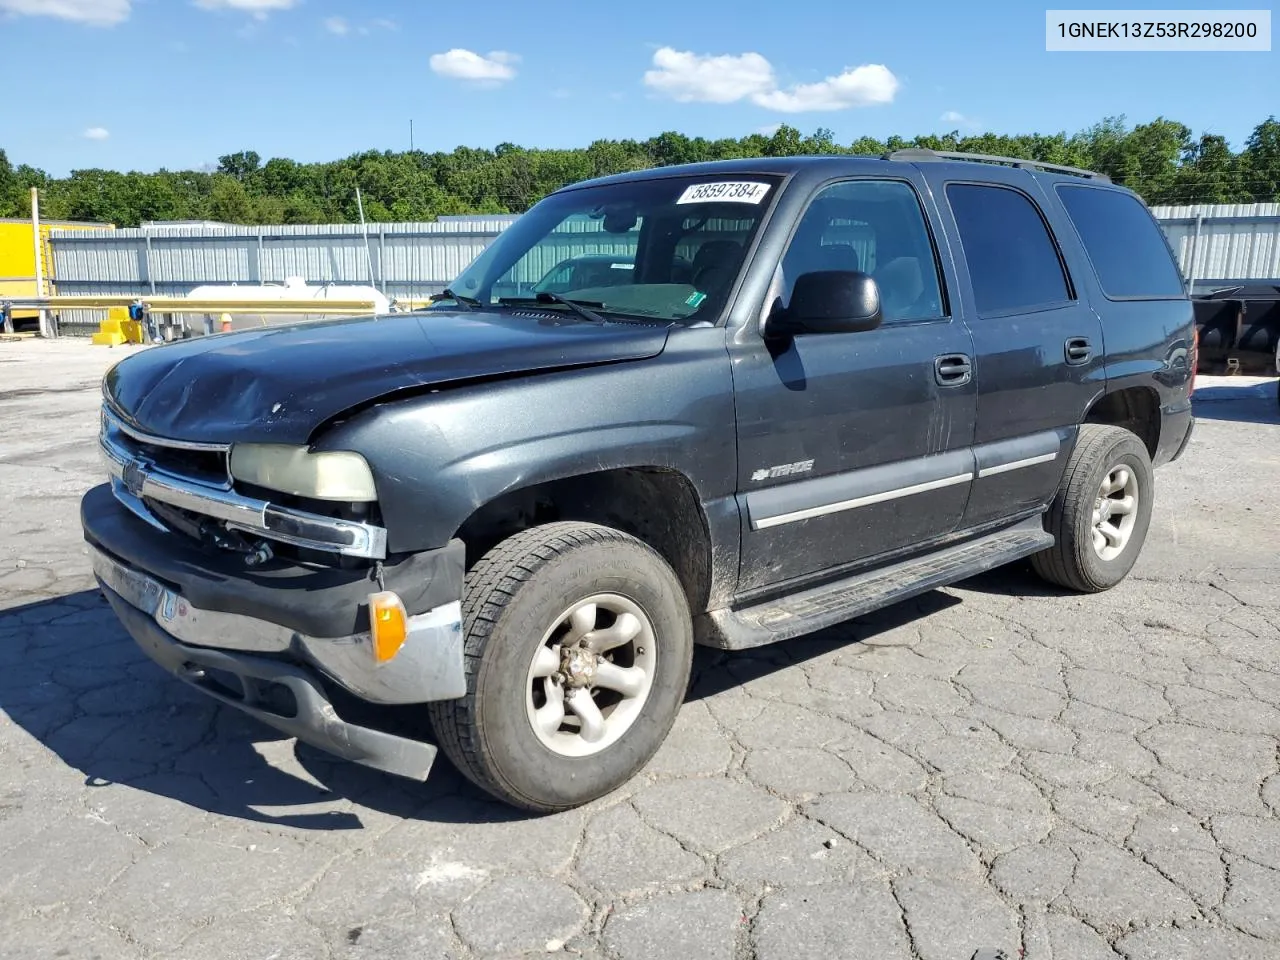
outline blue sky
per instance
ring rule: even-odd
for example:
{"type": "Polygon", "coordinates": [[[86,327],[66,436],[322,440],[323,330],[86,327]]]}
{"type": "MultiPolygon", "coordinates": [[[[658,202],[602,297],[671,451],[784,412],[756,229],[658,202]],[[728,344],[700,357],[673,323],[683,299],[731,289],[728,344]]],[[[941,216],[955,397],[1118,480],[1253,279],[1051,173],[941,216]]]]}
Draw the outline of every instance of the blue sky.
{"type": "Polygon", "coordinates": [[[1280,109],[1280,64],[1275,53],[1049,53],[1044,50],[1044,5],[995,1],[981,6],[951,2],[850,3],[846,0],[798,0],[778,6],[721,0],[535,4],[514,0],[461,3],[414,0],[0,0],[4,87],[0,103],[0,143],[14,163],[29,162],[59,176],[82,166],[148,170],[204,167],[240,148],[307,161],[337,158],[364,149],[405,149],[412,117],[417,147],[430,150],[511,142],[528,146],[582,146],[597,138],[642,138],[672,129],[706,137],[739,136],[785,121],[808,133],[821,126],[834,130],[839,141],[960,129],[1029,132],[1074,131],[1112,114],[1140,123],[1162,114],[1241,145],[1254,125],[1280,109]]]}

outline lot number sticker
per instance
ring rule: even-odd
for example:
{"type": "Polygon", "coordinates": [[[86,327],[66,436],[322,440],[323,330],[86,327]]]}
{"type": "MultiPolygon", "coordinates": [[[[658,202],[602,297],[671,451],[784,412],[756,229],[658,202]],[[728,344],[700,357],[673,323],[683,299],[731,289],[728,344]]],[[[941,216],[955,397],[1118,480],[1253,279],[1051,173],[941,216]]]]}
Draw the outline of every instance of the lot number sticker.
{"type": "Polygon", "coordinates": [[[768,184],[756,182],[715,182],[694,185],[687,188],[677,201],[678,204],[719,201],[758,204],[764,199],[770,188],[768,184]]]}

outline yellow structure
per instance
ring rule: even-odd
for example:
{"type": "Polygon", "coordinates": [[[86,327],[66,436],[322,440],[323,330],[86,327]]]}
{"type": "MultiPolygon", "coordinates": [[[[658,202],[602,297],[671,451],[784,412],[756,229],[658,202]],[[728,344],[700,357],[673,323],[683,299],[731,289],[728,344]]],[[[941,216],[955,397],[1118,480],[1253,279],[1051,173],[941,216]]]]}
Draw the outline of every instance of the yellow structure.
{"type": "Polygon", "coordinates": [[[107,309],[107,319],[101,322],[99,331],[92,338],[92,343],[98,345],[116,346],[126,343],[141,343],[143,339],[142,323],[128,319],[128,307],[114,306],[107,309]]]}
{"type": "MultiPolygon", "coordinates": [[[[52,283],[57,280],[52,274],[52,259],[48,233],[52,229],[97,229],[110,228],[114,225],[73,221],[40,221],[43,277],[45,281],[45,291],[38,291],[33,225],[30,219],[0,218],[0,300],[37,297],[52,292],[52,283]]],[[[38,311],[28,309],[13,311],[14,321],[38,318],[38,311]]]]}

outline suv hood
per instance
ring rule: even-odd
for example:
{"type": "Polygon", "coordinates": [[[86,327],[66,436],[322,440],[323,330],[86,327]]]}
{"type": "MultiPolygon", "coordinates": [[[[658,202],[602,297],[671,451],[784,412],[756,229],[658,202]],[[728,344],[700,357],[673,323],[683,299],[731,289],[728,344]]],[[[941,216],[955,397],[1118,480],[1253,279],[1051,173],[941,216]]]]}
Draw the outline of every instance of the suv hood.
{"type": "Polygon", "coordinates": [[[668,328],[628,323],[593,325],[568,316],[531,311],[430,311],[424,313],[321,321],[209,336],[148,349],[114,365],[104,380],[104,394],[114,409],[137,429],[161,437],[200,442],[266,442],[303,444],[321,424],[353,407],[396,393],[460,381],[653,357],[664,349],[668,328]]]}

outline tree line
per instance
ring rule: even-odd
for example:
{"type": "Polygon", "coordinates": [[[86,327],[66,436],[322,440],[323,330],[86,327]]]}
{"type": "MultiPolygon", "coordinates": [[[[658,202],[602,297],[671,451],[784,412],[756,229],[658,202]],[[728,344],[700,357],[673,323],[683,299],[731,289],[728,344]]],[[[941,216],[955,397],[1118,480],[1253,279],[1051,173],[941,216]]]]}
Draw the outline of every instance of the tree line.
{"type": "Polygon", "coordinates": [[[1280,201],[1280,122],[1273,116],[1256,126],[1239,152],[1233,152],[1224,137],[1206,133],[1196,138],[1187,126],[1163,117],[1130,127],[1123,117],[1108,118],[1078,133],[1009,135],[952,133],[880,140],[864,137],[847,144],[836,143],[832,131],[820,128],[809,136],[786,124],[773,133],[712,140],[669,132],[644,140],[597,140],[583,149],[536,149],[503,143],[490,150],[461,146],[450,152],[368,151],[330,162],[302,163],[286,158],[263,159],[250,149],[222,156],[213,171],[122,172],[82,168],[59,178],[24,163],[15,167],[0,149],[0,216],[29,216],[29,188],[40,187],[43,217],[136,226],[144,221],[202,219],[243,224],[359,222],[356,188],[360,188],[366,218],[372,221],[429,221],[443,215],[521,212],[561,185],[607,174],[696,161],[805,154],[875,155],[910,147],[1001,155],[1086,168],[1102,172],[1139,193],[1150,204],[1280,201]]]}

